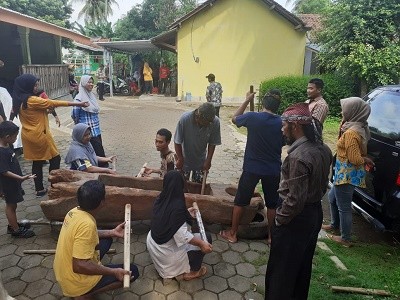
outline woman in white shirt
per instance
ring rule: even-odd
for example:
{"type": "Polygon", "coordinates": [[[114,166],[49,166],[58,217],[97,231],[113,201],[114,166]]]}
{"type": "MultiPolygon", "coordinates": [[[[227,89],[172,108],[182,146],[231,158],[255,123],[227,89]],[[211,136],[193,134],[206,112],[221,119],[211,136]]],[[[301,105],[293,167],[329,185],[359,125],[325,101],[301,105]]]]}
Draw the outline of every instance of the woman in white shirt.
{"type": "Polygon", "coordinates": [[[163,183],[163,190],[154,202],[152,222],[151,223],[151,229],[147,237],[147,248],[157,271],[162,278],[173,278],[183,274],[183,280],[189,280],[200,277],[206,274],[207,269],[202,264],[204,254],[212,252],[211,237],[208,233],[207,236],[208,242],[201,239],[199,233],[192,234],[189,224],[195,216],[195,210],[193,207],[186,209],[184,194],[184,180],[182,175],[177,171],[170,171],[165,175],[163,183]]]}

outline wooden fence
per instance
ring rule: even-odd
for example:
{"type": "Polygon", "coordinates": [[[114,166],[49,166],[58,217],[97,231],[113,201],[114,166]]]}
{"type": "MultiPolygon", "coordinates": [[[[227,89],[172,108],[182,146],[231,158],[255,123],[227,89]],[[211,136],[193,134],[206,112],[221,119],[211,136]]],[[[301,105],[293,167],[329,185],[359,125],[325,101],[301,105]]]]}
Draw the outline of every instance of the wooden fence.
{"type": "Polygon", "coordinates": [[[44,89],[50,99],[56,99],[68,95],[70,91],[68,72],[68,65],[62,64],[58,65],[21,65],[21,73],[24,74],[28,73],[37,76],[40,80],[40,87],[44,89]]]}

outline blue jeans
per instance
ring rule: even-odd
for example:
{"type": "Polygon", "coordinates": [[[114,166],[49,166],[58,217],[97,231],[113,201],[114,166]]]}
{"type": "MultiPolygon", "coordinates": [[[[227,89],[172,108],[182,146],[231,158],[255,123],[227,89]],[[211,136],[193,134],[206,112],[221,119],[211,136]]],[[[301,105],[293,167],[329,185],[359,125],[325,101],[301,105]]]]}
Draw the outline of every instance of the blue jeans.
{"type": "Polygon", "coordinates": [[[355,186],[348,184],[341,185],[334,185],[328,194],[328,198],[330,203],[331,223],[332,228],[341,229],[341,236],[343,240],[347,241],[351,241],[352,212],[352,208],[351,204],[354,190],[355,186]]]}

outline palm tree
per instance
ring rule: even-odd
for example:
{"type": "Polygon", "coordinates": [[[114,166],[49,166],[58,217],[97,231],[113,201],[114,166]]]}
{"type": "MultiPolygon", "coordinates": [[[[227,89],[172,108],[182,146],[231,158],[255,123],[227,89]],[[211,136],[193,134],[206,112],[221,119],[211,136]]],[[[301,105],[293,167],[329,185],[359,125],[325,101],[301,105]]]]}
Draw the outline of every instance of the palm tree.
{"type": "Polygon", "coordinates": [[[118,6],[117,0],[71,0],[71,2],[84,2],[85,4],[81,11],[79,12],[78,17],[80,18],[83,16],[86,24],[107,23],[107,18],[112,15],[113,11],[111,5],[115,4],[118,6]]]}

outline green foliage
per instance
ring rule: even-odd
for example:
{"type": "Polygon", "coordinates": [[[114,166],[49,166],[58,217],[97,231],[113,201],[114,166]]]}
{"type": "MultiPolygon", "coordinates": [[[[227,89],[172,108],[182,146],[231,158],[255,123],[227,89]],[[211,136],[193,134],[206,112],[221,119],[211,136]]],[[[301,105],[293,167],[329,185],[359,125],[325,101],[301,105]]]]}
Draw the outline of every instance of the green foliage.
{"type": "Polygon", "coordinates": [[[68,4],[68,0],[43,0],[39,1],[33,0],[0,0],[0,6],[22,13],[62,27],[70,28],[69,18],[70,18],[72,11],[72,7],[68,4]]]}
{"type": "MultiPolygon", "coordinates": [[[[282,99],[282,103],[279,110],[279,114],[290,105],[294,103],[303,102],[308,98],[306,93],[308,81],[316,76],[281,76],[262,82],[259,91],[259,96],[260,100],[270,89],[276,88],[281,91],[282,99]]],[[[336,75],[328,74],[318,75],[317,77],[323,79],[325,86],[323,92],[323,96],[329,106],[330,110],[329,114],[332,116],[340,116],[341,110],[339,100],[343,98],[349,97],[354,95],[354,86],[351,80],[336,75]]]]}
{"type": "MultiPolygon", "coordinates": [[[[295,0],[294,3],[293,12],[297,14],[320,14],[327,10],[328,6],[331,4],[331,0],[295,0]]],[[[293,2],[291,1],[287,1],[288,3],[293,2]]]]}
{"type": "Polygon", "coordinates": [[[318,41],[322,48],[319,58],[328,71],[337,71],[342,74],[357,78],[370,89],[379,85],[396,83],[400,75],[400,2],[396,0],[337,0],[328,8],[324,22],[323,30],[318,37],[318,41]]]}
{"type": "Polygon", "coordinates": [[[377,297],[369,297],[364,295],[348,294],[334,294],[330,289],[330,285],[360,287],[374,289],[383,289],[388,291],[397,296],[390,297],[379,297],[379,299],[396,299],[400,292],[400,268],[398,264],[399,254],[394,246],[378,245],[358,244],[358,246],[347,249],[333,242],[325,240],[329,247],[348,269],[348,271],[339,270],[335,265],[330,258],[331,254],[322,250],[317,247],[313,262],[313,270],[309,295],[309,299],[322,299],[327,300],[346,299],[378,299],[377,297]]]}
{"type": "Polygon", "coordinates": [[[144,0],[142,4],[134,6],[127,14],[127,15],[116,23],[115,30],[116,36],[121,40],[144,39],[148,39],[157,35],[166,30],[168,25],[194,8],[196,4],[196,0],[182,0],[178,1],[172,0],[144,0]]]}
{"type": "Polygon", "coordinates": [[[79,12],[78,17],[84,17],[85,24],[94,25],[100,23],[107,23],[107,18],[112,15],[113,11],[111,5],[114,4],[118,6],[117,0],[72,0],[72,2],[82,2],[85,4],[81,11],[79,12]]]}
{"type": "Polygon", "coordinates": [[[75,21],[72,25],[73,25],[73,29],[84,35],[88,36],[89,37],[96,37],[113,38],[115,35],[112,28],[112,24],[111,22],[103,23],[91,24],[87,24],[83,26],[75,21]]]}

